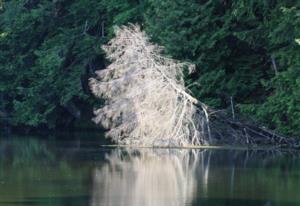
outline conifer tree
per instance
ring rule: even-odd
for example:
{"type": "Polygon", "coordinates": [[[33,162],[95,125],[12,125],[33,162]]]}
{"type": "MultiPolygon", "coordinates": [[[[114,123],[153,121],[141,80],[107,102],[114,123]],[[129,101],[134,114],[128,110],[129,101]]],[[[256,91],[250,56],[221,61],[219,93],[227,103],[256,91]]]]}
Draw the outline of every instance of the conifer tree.
{"type": "Polygon", "coordinates": [[[160,146],[181,145],[198,145],[202,143],[201,140],[208,132],[209,137],[208,117],[206,106],[191,96],[186,89],[184,85],[183,72],[184,68],[188,68],[191,73],[195,66],[185,62],[182,63],[167,57],[160,55],[163,49],[157,45],[151,43],[145,33],[140,30],[139,26],[131,25],[130,26],[116,27],[115,32],[115,37],[107,45],[103,47],[108,57],[112,62],[106,69],[97,71],[98,79],[91,78],[90,82],[90,86],[94,94],[99,97],[106,99],[106,105],[102,108],[95,111],[96,116],[93,121],[100,123],[106,128],[111,130],[106,134],[119,144],[134,144],[149,146],[155,145],[160,146]],[[199,104],[201,109],[197,112],[199,104]]]}

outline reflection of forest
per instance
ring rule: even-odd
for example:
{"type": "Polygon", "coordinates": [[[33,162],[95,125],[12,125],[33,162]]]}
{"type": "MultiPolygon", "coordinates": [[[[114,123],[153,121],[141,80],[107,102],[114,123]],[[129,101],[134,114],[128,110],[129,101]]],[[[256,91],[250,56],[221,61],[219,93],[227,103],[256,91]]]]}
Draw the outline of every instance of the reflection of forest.
{"type": "Polygon", "coordinates": [[[36,136],[10,136],[5,138],[0,136],[0,164],[6,163],[10,166],[19,166],[29,164],[39,164],[43,163],[47,164],[54,163],[58,161],[72,161],[93,160],[101,160],[102,155],[98,155],[103,153],[99,149],[98,145],[103,144],[103,141],[99,141],[93,134],[79,136],[67,134],[70,136],[46,137],[40,138],[36,136]],[[91,135],[92,137],[88,136],[91,135]]]}
{"type": "Polygon", "coordinates": [[[82,141],[81,139],[69,140],[43,139],[31,137],[11,137],[0,139],[0,205],[26,205],[30,204],[39,205],[88,205],[89,188],[91,187],[91,181],[90,177],[93,171],[94,163],[100,164],[103,159],[102,151],[100,151],[96,140],[86,140],[82,141]]]}
{"type": "Polygon", "coordinates": [[[292,205],[300,205],[300,161],[299,154],[289,152],[234,150],[192,150],[170,149],[147,149],[137,150],[100,148],[97,141],[85,139],[65,140],[49,140],[27,137],[29,138],[12,138],[0,139],[0,204],[19,205],[31,203],[37,205],[90,205],[94,206],[101,205],[179,205],[187,204],[196,205],[225,205],[225,201],[230,205],[265,205],[268,201],[272,205],[286,205],[285,203],[292,205]]]}

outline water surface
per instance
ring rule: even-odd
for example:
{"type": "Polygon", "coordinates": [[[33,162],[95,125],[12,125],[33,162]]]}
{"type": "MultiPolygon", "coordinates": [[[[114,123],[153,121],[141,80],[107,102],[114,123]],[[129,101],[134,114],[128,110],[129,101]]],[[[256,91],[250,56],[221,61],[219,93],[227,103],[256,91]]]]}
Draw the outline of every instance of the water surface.
{"type": "Polygon", "coordinates": [[[158,149],[123,149],[101,147],[105,142],[95,135],[83,137],[79,136],[70,138],[52,137],[53,138],[22,136],[24,137],[0,137],[0,206],[41,205],[102,206],[155,206],[198,205],[243,206],[300,205],[300,155],[294,152],[231,150],[218,150],[158,149]]]}

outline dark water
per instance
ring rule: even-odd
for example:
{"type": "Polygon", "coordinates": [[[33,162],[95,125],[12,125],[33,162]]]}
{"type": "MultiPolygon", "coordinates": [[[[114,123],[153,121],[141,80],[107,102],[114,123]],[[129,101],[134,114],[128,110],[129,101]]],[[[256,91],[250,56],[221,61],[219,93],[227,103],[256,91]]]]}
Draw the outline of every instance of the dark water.
{"type": "Polygon", "coordinates": [[[300,155],[290,152],[223,150],[150,149],[126,149],[106,148],[99,146],[104,143],[92,135],[89,137],[75,138],[75,140],[54,137],[49,139],[32,137],[8,137],[0,139],[0,206],[18,206],[22,205],[39,206],[49,205],[62,206],[96,206],[100,205],[107,206],[142,206],[213,205],[243,206],[300,205],[300,155]]]}

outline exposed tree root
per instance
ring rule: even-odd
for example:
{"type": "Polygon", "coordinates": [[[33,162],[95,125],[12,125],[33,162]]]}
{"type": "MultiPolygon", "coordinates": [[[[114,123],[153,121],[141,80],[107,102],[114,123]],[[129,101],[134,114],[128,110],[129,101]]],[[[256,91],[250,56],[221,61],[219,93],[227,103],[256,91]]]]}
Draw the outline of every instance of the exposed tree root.
{"type": "Polygon", "coordinates": [[[211,125],[213,133],[212,136],[213,136],[211,144],[241,145],[251,147],[255,147],[268,146],[281,148],[300,149],[300,139],[296,138],[288,137],[280,135],[272,131],[254,124],[250,124],[246,122],[240,121],[235,121],[231,118],[227,117],[225,113],[219,112],[221,113],[216,113],[210,116],[211,120],[211,125]]]}

